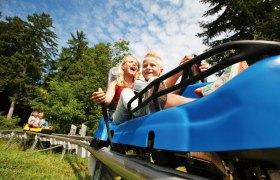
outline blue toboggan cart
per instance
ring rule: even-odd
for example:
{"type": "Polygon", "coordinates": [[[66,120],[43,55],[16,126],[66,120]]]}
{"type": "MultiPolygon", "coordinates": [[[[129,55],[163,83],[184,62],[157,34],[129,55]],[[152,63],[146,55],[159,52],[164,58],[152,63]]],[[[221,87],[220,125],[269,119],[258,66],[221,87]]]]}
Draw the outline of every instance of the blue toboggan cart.
{"type": "Polygon", "coordinates": [[[196,173],[202,176],[213,178],[232,177],[236,179],[272,179],[276,172],[279,176],[280,163],[280,96],[279,92],[280,86],[280,43],[267,41],[235,41],[218,46],[196,57],[190,61],[178,67],[155,80],[130,101],[139,100],[139,106],[131,111],[131,119],[119,125],[111,125],[106,108],[94,137],[95,148],[112,145],[112,149],[121,152],[132,149],[140,156],[144,154],[151,155],[155,164],[172,167],[185,166],[188,172],[196,173]],[[202,98],[198,97],[194,92],[196,88],[206,85],[200,81],[207,77],[220,71],[236,63],[245,60],[250,64],[248,68],[229,81],[212,93],[202,98]],[[177,107],[161,110],[157,102],[158,97],[180,88],[182,96],[198,98],[194,101],[177,107]],[[193,77],[189,77],[191,66],[209,58],[220,59],[218,63],[207,70],[193,77]],[[178,84],[168,89],[158,90],[159,83],[183,70],[183,77],[178,84]],[[140,117],[132,117],[133,112],[145,107],[152,102],[155,106],[156,112],[140,117]],[[153,87],[154,90],[150,97],[143,100],[144,93],[153,87]]]}

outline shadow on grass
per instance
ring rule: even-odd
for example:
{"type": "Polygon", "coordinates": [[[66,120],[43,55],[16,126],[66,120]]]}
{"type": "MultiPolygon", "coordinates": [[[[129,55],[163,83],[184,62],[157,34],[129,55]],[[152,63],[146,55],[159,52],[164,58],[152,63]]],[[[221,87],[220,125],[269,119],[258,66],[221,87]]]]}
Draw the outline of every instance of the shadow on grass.
{"type": "Polygon", "coordinates": [[[86,164],[87,160],[85,159],[80,158],[73,152],[71,152],[66,155],[65,155],[64,159],[69,163],[73,171],[76,176],[77,179],[90,180],[91,178],[91,177],[88,170],[87,163],[86,164]]]}

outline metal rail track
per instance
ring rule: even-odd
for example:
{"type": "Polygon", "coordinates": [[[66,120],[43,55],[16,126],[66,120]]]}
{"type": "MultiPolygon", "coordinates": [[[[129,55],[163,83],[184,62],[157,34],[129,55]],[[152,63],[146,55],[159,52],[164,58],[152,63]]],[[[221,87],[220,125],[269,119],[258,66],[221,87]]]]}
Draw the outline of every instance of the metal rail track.
{"type": "MultiPolygon", "coordinates": [[[[90,153],[92,157],[89,159],[93,160],[97,167],[98,163],[104,165],[115,173],[126,179],[172,179],[207,179],[198,176],[187,173],[181,172],[173,169],[157,166],[153,164],[148,162],[142,161],[138,159],[126,156],[113,151],[108,148],[103,148],[96,150],[89,146],[87,142],[92,140],[92,137],[88,137],[74,136],[62,134],[48,134],[36,133],[27,131],[11,130],[2,130],[0,133],[0,137],[10,138],[7,144],[15,137],[22,139],[27,135],[30,137],[37,137],[52,138],[57,140],[55,141],[63,141],[68,143],[73,144],[86,149],[90,153]]],[[[95,171],[95,174],[99,172],[95,171]]],[[[96,175],[94,175],[95,180],[96,175]]]]}

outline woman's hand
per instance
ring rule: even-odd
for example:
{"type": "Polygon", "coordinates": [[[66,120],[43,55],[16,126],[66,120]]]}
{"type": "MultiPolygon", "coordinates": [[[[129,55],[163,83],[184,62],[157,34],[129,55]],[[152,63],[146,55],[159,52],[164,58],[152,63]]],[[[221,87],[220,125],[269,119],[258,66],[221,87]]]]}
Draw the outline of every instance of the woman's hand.
{"type": "Polygon", "coordinates": [[[96,104],[100,104],[104,102],[106,97],[106,93],[100,88],[99,87],[98,91],[93,92],[92,95],[92,99],[96,104]]]}

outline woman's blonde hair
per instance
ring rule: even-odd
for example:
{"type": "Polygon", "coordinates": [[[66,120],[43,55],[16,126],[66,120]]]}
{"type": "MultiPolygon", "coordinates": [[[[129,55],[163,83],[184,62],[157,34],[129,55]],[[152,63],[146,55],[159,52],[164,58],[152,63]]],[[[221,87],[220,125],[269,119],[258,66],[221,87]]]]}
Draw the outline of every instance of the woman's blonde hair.
{"type": "Polygon", "coordinates": [[[161,57],[156,53],[151,51],[152,52],[148,52],[144,57],[143,63],[149,58],[154,58],[152,59],[156,60],[157,64],[162,68],[163,68],[163,65],[161,57]]]}
{"type": "Polygon", "coordinates": [[[116,80],[118,85],[123,86],[125,83],[124,77],[124,73],[123,68],[122,68],[124,64],[128,61],[129,61],[130,58],[132,58],[136,60],[138,65],[138,69],[134,77],[134,81],[139,78],[140,74],[140,64],[139,60],[132,56],[128,55],[124,57],[121,63],[118,68],[117,77],[117,79],[116,80]]]}

